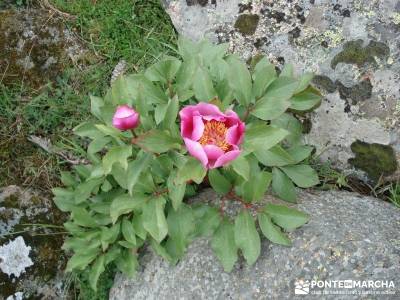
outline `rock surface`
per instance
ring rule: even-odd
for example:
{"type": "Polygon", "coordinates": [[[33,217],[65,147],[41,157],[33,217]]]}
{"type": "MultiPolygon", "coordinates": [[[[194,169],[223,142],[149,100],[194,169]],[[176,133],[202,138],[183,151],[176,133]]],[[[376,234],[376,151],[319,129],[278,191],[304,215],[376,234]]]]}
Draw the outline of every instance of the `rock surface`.
{"type": "Polygon", "coordinates": [[[45,224],[62,225],[63,217],[59,211],[53,207],[52,201],[41,195],[29,189],[24,189],[17,186],[0,187],[0,299],[22,299],[17,295],[23,295],[23,299],[69,299],[65,291],[63,270],[66,259],[65,254],[61,247],[63,243],[63,236],[57,233],[57,228],[47,228],[45,224]]]}
{"type": "Polygon", "coordinates": [[[33,8],[35,9],[23,9],[17,10],[11,9],[0,11],[0,82],[7,84],[22,84],[37,88],[49,81],[54,80],[63,70],[65,65],[70,64],[71,61],[76,64],[83,58],[86,52],[73,33],[66,28],[63,20],[53,13],[48,12],[47,10],[33,8]]]}
{"type": "MultiPolygon", "coordinates": [[[[207,239],[196,240],[189,248],[185,257],[174,268],[150,251],[141,258],[141,268],[136,280],[130,280],[121,275],[117,275],[114,286],[110,293],[110,299],[118,300],[131,299],[294,299],[294,281],[329,280],[392,280],[396,288],[386,289],[377,289],[377,291],[388,291],[397,295],[386,295],[384,299],[397,299],[400,294],[400,280],[398,276],[400,269],[400,210],[381,200],[346,192],[330,191],[332,192],[300,192],[298,208],[311,214],[311,221],[301,228],[289,234],[293,242],[292,248],[272,244],[264,240],[260,257],[253,267],[249,267],[241,260],[230,274],[224,273],[220,264],[212,252],[207,239]]],[[[211,191],[200,194],[197,200],[208,200],[216,197],[211,191]]],[[[350,296],[342,299],[379,298],[379,296],[363,295],[365,296],[350,296]]],[[[336,295],[324,296],[324,299],[338,299],[336,295]]],[[[268,195],[265,201],[274,201],[268,195]]],[[[312,291],[323,291],[316,288],[312,291]]]]}
{"type": "Polygon", "coordinates": [[[345,0],[330,1],[326,0],[256,0],[164,0],[165,7],[179,33],[195,40],[205,37],[217,43],[226,42],[230,44],[230,50],[237,53],[247,60],[259,54],[264,54],[274,63],[279,66],[285,63],[294,63],[297,72],[312,71],[317,74],[313,84],[321,89],[325,96],[319,109],[311,115],[312,127],[306,138],[307,143],[315,144],[323,159],[332,161],[340,169],[351,170],[355,167],[362,176],[366,172],[372,180],[383,174],[393,178],[399,177],[400,138],[400,0],[359,0],[355,1],[345,0]],[[379,145],[389,146],[383,148],[379,145]]]}

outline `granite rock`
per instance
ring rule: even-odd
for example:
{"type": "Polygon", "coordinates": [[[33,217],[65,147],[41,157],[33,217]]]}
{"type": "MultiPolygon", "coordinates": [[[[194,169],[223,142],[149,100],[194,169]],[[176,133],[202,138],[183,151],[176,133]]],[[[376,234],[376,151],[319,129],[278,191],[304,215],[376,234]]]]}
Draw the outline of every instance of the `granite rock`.
{"type": "MultiPolygon", "coordinates": [[[[149,250],[141,257],[141,269],[135,279],[128,279],[119,274],[110,293],[110,299],[116,300],[131,299],[296,299],[294,292],[295,283],[320,280],[356,280],[393,281],[394,287],[375,289],[386,292],[385,299],[398,299],[400,291],[400,282],[398,276],[400,269],[400,210],[381,200],[352,193],[335,191],[323,192],[313,192],[301,191],[299,197],[298,208],[312,215],[310,222],[289,235],[293,242],[293,247],[280,246],[263,240],[260,258],[251,268],[242,260],[238,262],[231,273],[225,273],[211,250],[208,239],[198,239],[192,243],[183,259],[175,266],[171,266],[149,250]]],[[[381,299],[380,295],[348,295],[339,299],[381,299]]],[[[207,191],[200,194],[194,201],[208,201],[216,198],[212,191],[207,191]]],[[[321,293],[339,289],[319,288],[311,288],[310,293],[321,293]]],[[[338,299],[338,295],[325,295],[323,299],[338,299]]],[[[265,201],[277,201],[270,196],[266,196],[265,201]]],[[[358,288],[360,292],[372,289],[358,288]]]]}
{"type": "Polygon", "coordinates": [[[321,157],[332,162],[333,166],[353,173],[355,169],[361,177],[375,178],[377,174],[370,174],[369,170],[379,168],[372,159],[361,166],[352,164],[359,154],[352,151],[352,144],[358,141],[370,144],[380,144],[390,146],[396,162],[394,170],[382,169],[380,173],[393,180],[400,177],[400,58],[400,2],[396,0],[359,0],[355,1],[345,0],[332,1],[322,0],[278,0],[274,1],[266,0],[224,0],[204,1],[164,0],[164,5],[178,32],[194,40],[198,40],[205,37],[216,43],[229,43],[231,51],[240,54],[246,61],[258,54],[264,54],[280,68],[285,63],[291,63],[295,65],[296,72],[313,71],[317,76],[313,83],[322,90],[324,98],[321,106],[309,116],[312,126],[306,138],[306,142],[316,145],[321,157]]]}

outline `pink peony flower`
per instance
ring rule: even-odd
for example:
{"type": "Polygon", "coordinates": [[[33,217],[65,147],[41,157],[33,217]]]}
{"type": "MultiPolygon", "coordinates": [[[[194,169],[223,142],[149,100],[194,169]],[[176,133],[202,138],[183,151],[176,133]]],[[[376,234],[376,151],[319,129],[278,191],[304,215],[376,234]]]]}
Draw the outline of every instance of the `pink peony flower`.
{"type": "Polygon", "coordinates": [[[119,106],[118,106],[113,117],[112,123],[114,127],[118,129],[123,131],[136,128],[138,126],[139,122],[139,115],[134,109],[127,105],[121,105],[119,106]]]}
{"type": "Polygon", "coordinates": [[[222,113],[216,105],[205,103],[198,103],[200,104],[186,106],[179,113],[181,120],[181,135],[190,154],[201,162],[205,168],[211,169],[220,167],[225,165],[239,156],[241,152],[239,146],[242,142],[245,129],[245,125],[234,111],[230,110],[222,113]]]}

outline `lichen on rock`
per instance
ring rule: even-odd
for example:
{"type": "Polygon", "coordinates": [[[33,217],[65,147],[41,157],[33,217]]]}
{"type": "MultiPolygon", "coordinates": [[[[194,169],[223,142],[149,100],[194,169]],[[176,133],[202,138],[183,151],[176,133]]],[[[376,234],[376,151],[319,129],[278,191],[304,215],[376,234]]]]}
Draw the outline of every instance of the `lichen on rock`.
{"type": "Polygon", "coordinates": [[[33,265],[33,263],[29,256],[29,254],[31,247],[26,245],[24,240],[22,236],[18,236],[17,238],[11,241],[4,245],[0,246],[0,269],[9,276],[13,275],[18,278],[21,274],[25,272],[25,269],[33,265]]]}

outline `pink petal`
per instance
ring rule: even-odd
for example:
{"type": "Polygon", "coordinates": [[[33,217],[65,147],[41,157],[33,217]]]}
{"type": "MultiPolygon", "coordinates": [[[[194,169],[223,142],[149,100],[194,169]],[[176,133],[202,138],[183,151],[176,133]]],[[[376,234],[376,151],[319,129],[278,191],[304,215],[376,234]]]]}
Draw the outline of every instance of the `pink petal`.
{"type": "Polygon", "coordinates": [[[193,128],[192,132],[191,137],[192,140],[197,141],[200,139],[203,134],[204,130],[204,124],[203,120],[201,116],[194,116],[193,119],[193,128]]]}
{"type": "Polygon", "coordinates": [[[219,116],[224,117],[224,115],[216,105],[204,102],[200,102],[195,106],[197,111],[199,111],[200,115],[205,116],[213,116],[217,117],[219,116]]]}
{"type": "Polygon", "coordinates": [[[139,114],[132,108],[127,105],[122,105],[117,107],[115,114],[114,114],[112,122],[114,127],[120,130],[127,130],[135,128],[139,123],[139,114]]]}
{"type": "Polygon", "coordinates": [[[239,134],[238,129],[238,125],[235,125],[231,127],[227,130],[226,137],[226,141],[232,145],[237,145],[238,142],[240,137],[239,134]]]}
{"type": "Polygon", "coordinates": [[[220,156],[224,155],[224,151],[219,147],[215,145],[204,145],[203,148],[209,160],[213,160],[213,161],[217,160],[220,156]]]}
{"type": "Polygon", "coordinates": [[[240,155],[241,151],[242,150],[234,150],[227,152],[218,158],[213,165],[208,168],[211,168],[209,169],[216,168],[223,166],[227,164],[238,157],[240,155]]]}
{"type": "Polygon", "coordinates": [[[200,143],[193,141],[187,138],[184,138],[184,141],[187,149],[190,154],[191,155],[199,160],[206,169],[208,163],[208,159],[206,154],[203,148],[200,143]]]}
{"type": "Polygon", "coordinates": [[[114,115],[114,117],[119,118],[125,118],[130,116],[137,113],[136,112],[133,108],[132,108],[127,105],[122,105],[118,106],[114,115]]]}

